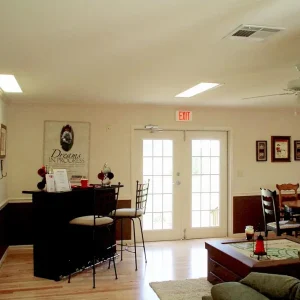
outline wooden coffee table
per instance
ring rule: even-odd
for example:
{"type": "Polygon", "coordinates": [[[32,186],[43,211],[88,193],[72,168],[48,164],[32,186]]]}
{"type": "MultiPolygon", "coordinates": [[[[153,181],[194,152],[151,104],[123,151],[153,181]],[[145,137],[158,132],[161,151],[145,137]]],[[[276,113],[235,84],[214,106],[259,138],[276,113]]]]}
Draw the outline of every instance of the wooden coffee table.
{"type": "Polygon", "coordinates": [[[255,257],[251,257],[253,246],[253,242],[249,242],[245,240],[218,240],[205,242],[205,247],[208,252],[208,269],[207,280],[213,284],[231,281],[239,281],[251,272],[258,272],[289,275],[300,279],[300,260],[298,256],[298,252],[300,249],[300,239],[289,236],[285,236],[283,237],[269,238],[267,241],[267,252],[270,257],[269,259],[264,258],[259,260],[255,257]]]}

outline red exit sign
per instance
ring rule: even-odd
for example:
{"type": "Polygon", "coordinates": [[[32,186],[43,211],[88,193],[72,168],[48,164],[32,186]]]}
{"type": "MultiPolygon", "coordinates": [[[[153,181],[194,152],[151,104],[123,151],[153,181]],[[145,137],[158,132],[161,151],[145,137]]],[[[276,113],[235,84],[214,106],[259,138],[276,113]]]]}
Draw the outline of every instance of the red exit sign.
{"type": "Polygon", "coordinates": [[[176,111],[176,121],[192,121],[192,112],[190,111],[186,111],[178,110],[180,111],[176,111]]]}

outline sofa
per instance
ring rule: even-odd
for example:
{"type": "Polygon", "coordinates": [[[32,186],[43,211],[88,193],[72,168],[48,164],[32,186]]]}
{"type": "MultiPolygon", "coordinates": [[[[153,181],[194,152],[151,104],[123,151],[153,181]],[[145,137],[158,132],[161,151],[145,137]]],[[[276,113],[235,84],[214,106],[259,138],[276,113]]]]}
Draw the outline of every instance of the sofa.
{"type": "Polygon", "coordinates": [[[209,296],[202,297],[202,300],[277,300],[281,299],[288,300],[300,300],[300,280],[290,276],[252,272],[247,276],[238,282],[226,282],[214,285],[211,290],[211,297],[209,296]]]}

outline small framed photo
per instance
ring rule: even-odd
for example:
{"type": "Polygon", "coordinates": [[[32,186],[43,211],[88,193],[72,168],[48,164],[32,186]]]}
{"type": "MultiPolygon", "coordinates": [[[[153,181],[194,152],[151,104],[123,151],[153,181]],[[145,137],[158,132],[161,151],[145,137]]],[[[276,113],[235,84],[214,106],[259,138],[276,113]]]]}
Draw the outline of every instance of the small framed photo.
{"type": "Polygon", "coordinates": [[[271,161],[274,162],[289,162],[291,161],[290,152],[290,136],[271,136],[271,161]]]}
{"type": "Polygon", "coordinates": [[[261,141],[256,141],[256,161],[267,161],[267,141],[265,140],[259,140],[261,141]]]}
{"type": "Polygon", "coordinates": [[[6,154],[6,143],[7,131],[7,127],[5,125],[1,124],[0,129],[0,158],[5,158],[6,154]]]}
{"type": "Polygon", "coordinates": [[[300,161],[300,140],[295,140],[294,143],[294,160],[299,161],[300,161]]]}

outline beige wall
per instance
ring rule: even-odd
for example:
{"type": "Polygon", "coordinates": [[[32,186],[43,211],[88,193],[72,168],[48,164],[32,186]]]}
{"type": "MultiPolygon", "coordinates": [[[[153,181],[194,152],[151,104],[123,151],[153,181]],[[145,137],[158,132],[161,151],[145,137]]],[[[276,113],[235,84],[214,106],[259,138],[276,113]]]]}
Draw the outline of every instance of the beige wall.
{"type": "MultiPolygon", "coordinates": [[[[9,199],[13,200],[27,197],[20,192],[26,189],[35,189],[39,178],[36,172],[42,163],[43,149],[43,120],[86,121],[91,122],[90,166],[90,182],[97,182],[97,176],[105,161],[109,163],[115,175],[115,182],[120,181],[125,185],[120,194],[121,199],[131,197],[130,185],[131,135],[133,126],[143,126],[150,123],[157,124],[162,127],[202,129],[206,128],[213,129],[226,128],[230,130],[229,152],[230,158],[229,162],[230,172],[229,190],[231,199],[233,195],[258,194],[261,186],[274,189],[276,183],[291,182],[300,182],[300,162],[293,162],[293,149],[291,153],[292,163],[270,163],[270,145],[271,135],[290,135],[293,140],[300,140],[300,117],[295,117],[292,111],[282,112],[265,112],[245,110],[190,108],[193,112],[193,122],[188,124],[175,122],[175,113],[176,107],[161,106],[127,106],[123,105],[109,106],[83,105],[79,106],[45,105],[30,105],[10,104],[8,110],[8,145],[9,159],[8,195],[9,199]],[[255,151],[255,140],[268,140],[268,162],[256,162],[255,151]],[[106,132],[106,125],[112,125],[111,132],[106,132]]],[[[231,200],[229,206],[229,214],[231,214],[231,200]]]]}
{"type": "MultiPolygon", "coordinates": [[[[7,197],[7,187],[8,177],[6,177],[0,180],[0,208],[6,203],[7,197]]],[[[3,123],[1,124],[7,125],[7,105],[3,98],[1,92],[0,94],[0,124],[3,123]]],[[[6,158],[4,161],[4,166],[5,170],[8,166],[6,158]]],[[[0,174],[1,177],[3,175],[1,174],[0,174]]],[[[6,172],[6,170],[3,171],[6,172]]]]}

